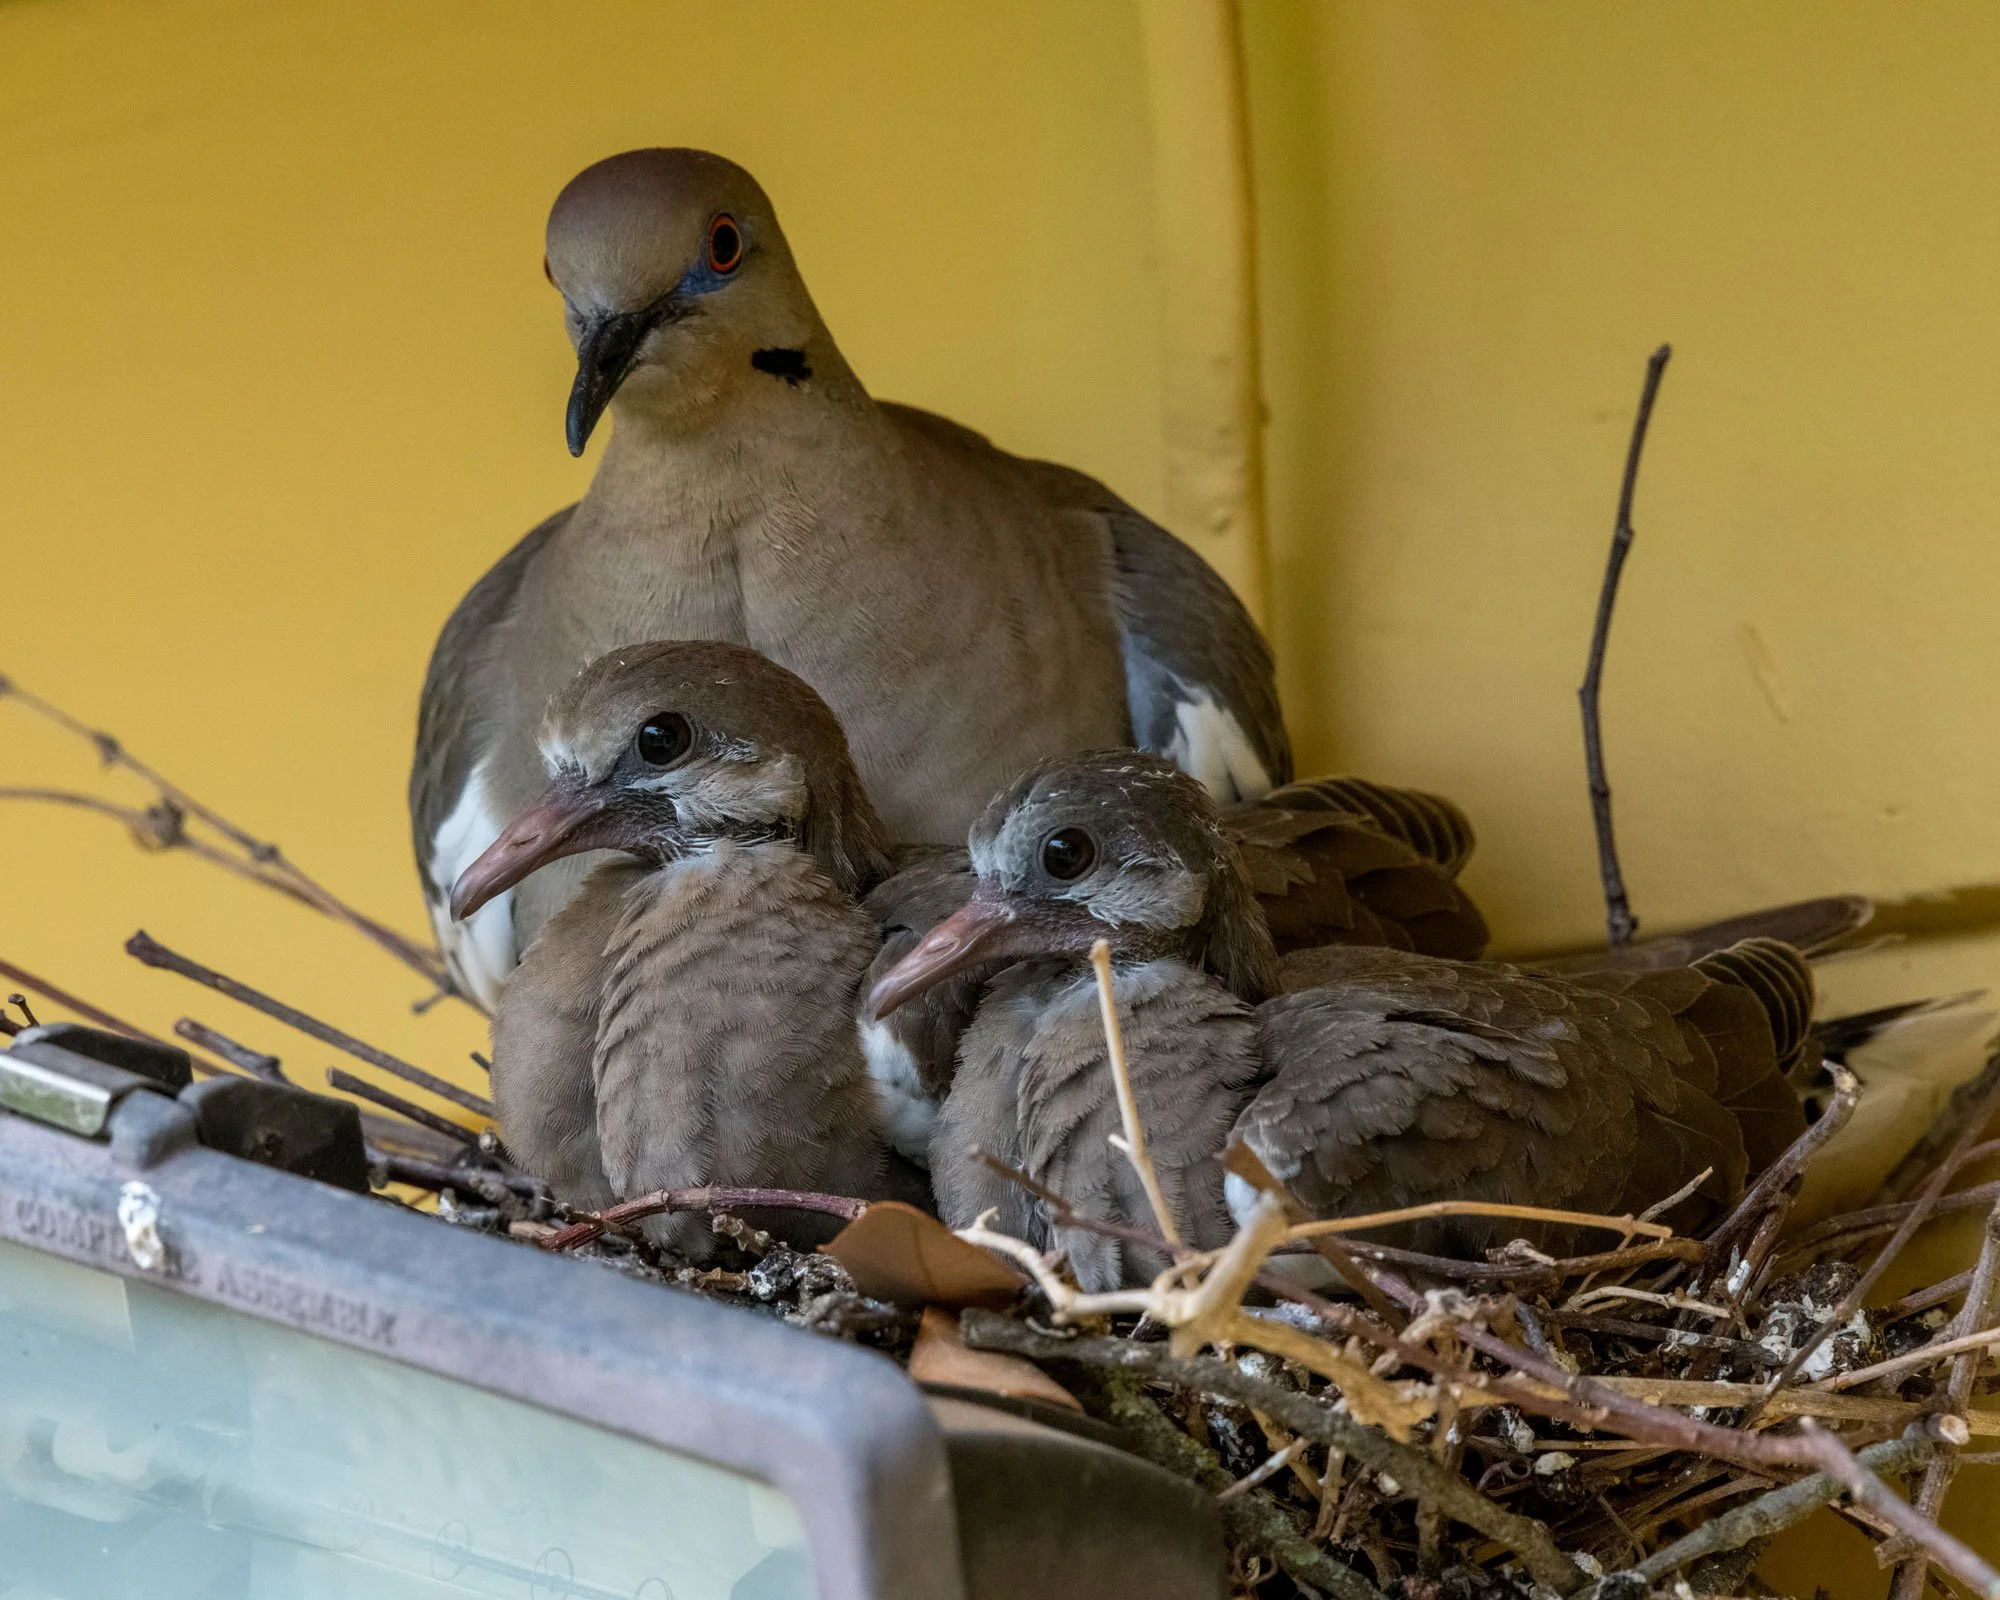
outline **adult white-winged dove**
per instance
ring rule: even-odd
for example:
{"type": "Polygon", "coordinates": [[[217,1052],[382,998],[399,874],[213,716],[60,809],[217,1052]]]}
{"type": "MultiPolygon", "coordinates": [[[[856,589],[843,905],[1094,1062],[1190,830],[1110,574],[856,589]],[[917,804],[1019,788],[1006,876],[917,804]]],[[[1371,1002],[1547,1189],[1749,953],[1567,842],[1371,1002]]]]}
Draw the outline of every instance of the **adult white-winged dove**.
{"type": "MultiPolygon", "coordinates": [[[[573,1205],[593,1207],[660,1188],[716,1183],[907,1199],[922,1183],[890,1154],[853,1023],[855,999],[881,937],[855,896],[888,865],[881,827],[853,769],[838,723],[804,682],[744,646],[676,641],[612,652],[575,677],[551,705],[540,739],[551,776],[544,791],[457,880],[452,910],[463,917],[545,864],[588,850],[618,851],[540,931],[503,996],[494,1031],[492,1086],[502,1134],[513,1156],[573,1205]]],[[[705,1228],[671,1217],[648,1225],[655,1238],[695,1257],[710,1248],[705,1228]]]]}
{"type": "Polygon", "coordinates": [[[460,988],[491,1005],[525,941],[577,888],[581,865],[544,872],[457,926],[445,916],[451,883],[543,782],[533,734],[547,701],[589,660],[632,639],[709,638],[756,646],[815,685],[843,720],[855,761],[894,839],[955,844],[988,796],[1038,757],[1131,742],[1171,757],[1223,799],[1258,796],[1291,776],[1267,648],[1233,594],[1196,554],[1082,473],[1010,455],[941,417],[873,400],[841,356],[807,292],[767,197],[742,168],[700,150],[634,150],[589,167],[561,192],[549,221],[546,258],[579,357],[566,428],[577,453],[608,406],[618,422],[585,498],[539,525],[477,583],[443,628],[425,684],[409,795],[417,857],[443,945],[460,988]]]}
{"type": "MultiPolygon", "coordinates": [[[[1786,1071],[1810,1039],[1811,972],[1793,949],[1769,940],[1748,940],[1685,968],[1566,976],[1345,944],[1278,957],[1235,846],[1201,788],[1153,757],[1128,752],[1057,759],[1027,774],[994,800],[969,835],[977,892],[874,984],[869,1003],[881,1014],[974,963],[1013,962],[990,986],[961,1044],[958,1070],[938,1121],[930,1167],[942,1218],[962,1227],[990,1207],[1027,1239],[1064,1246],[1086,1287],[1108,1287],[1159,1265],[1117,1240],[1052,1226],[1042,1203],[967,1154],[974,1145],[1001,1156],[1090,1216],[1145,1227],[1150,1215],[1127,1161],[1105,1143],[1119,1120],[1086,953],[1102,937],[1114,951],[1113,986],[1151,1155],[1184,1237],[1210,1247],[1229,1234],[1221,1156],[1232,1129],[1313,1214],[1352,1214],[1455,1197],[1619,1213],[1638,1211],[1712,1168],[1689,1209],[1725,1203],[1804,1126],[1786,1071]]],[[[1453,1218],[1404,1234],[1404,1242],[1456,1254],[1534,1226],[1453,1218]]]]}

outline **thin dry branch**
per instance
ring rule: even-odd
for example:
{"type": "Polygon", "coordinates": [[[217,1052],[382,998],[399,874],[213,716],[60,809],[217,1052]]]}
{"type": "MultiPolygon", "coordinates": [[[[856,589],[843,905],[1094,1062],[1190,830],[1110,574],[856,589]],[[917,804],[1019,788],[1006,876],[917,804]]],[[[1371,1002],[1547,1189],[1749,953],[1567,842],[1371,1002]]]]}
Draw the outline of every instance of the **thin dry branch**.
{"type": "Polygon", "coordinates": [[[1976,1333],[1938,1340],[1910,1352],[1822,1380],[1810,1387],[1825,1392],[1839,1392],[1898,1374],[1919,1370],[1947,1359],[1972,1355],[1974,1368],[1979,1356],[2000,1345],[2000,1329],[1988,1328],[1976,1333]]]}
{"type": "Polygon", "coordinates": [[[380,1182],[399,1183],[434,1191],[452,1187],[477,1196],[490,1204],[499,1204],[510,1195],[531,1199],[548,1199],[548,1187],[527,1174],[483,1166],[476,1167],[431,1160],[372,1147],[368,1149],[369,1161],[380,1182]]]}
{"type": "Polygon", "coordinates": [[[446,965],[436,949],[413,940],[347,904],[287,857],[279,845],[251,834],[133,755],[114,735],[98,730],[0,674],[0,698],[11,698],[28,710],[92,745],[104,767],[118,767],[150,786],[159,798],[155,806],[141,811],[67,791],[20,789],[0,791],[0,797],[82,806],[122,821],[145,849],[181,849],[284,894],[348,926],[423,977],[436,988],[454,993],[446,965]],[[187,833],[188,819],[201,822],[241,855],[233,858],[187,833]]]}
{"type": "MultiPolygon", "coordinates": [[[[1831,1473],[1818,1471],[1759,1496],[1756,1500],[1714,1518],[1618,1575],[1623,1579],[1628,1573],[1655,1587],[1670,1574],[1706,1556],[1729,1552],[1788,1528],[1845,1492],[1845,1485],[1831,1473]]],[[[1935,1445],[1922,1435],[1880,1442],[1857,1453],[1857,1461],[1871,1472],[1889,1477],[1907,1473],[1931,1458],[1935,1445]]],[[[1594,1586],[1585,1599],[1593,1600],[1600,1588],[1594,1586]]]]}
{"type": "Polygon", "coordinates": [[[556,1253],[585,1245],[609,1231],[623,1229],[652,1216],[688,1211],[738,1211],[746,1209],[797,1210],[836,1216],[851,1221],[861,1215],[868,1203],[856,1198],[816,1192],[712,1185],[656,1191],[578,1218],[574,1223],[539,1241],[542,1248],[556,1253]]]}
{"type": "Polygon", "coordinates": [[[1704,1259],[1705,1249],[1698,1239],[1670,1238],[1620,1250],[1542,1262],[1531,1261],[1469,1262],[1355,1240],[1347,1246],[1355,1257],[1374,1262],[1404,1265],[1441,1279],[1522,1286],[1555,1282],[1583,1274],[1622,1270],[1666,1260],[1696,1262],[1704,1259]]]}
{"type": "MultiPolygon", "coordinates": [[[[1949,1346],[1979,1342],[1955,1360],[1947,1383],[1946,1400],[1949,1413],[1963,1419],[1969,1409],[1980,1358],[1995,1336],[1988,1326],[1996,1283],[2000,1283],[2000,1205],[1987,1218],[1980,1252],[1973,1269],[1964,1305],[1950,1327],[1958,1336],[1930,1349],[1940,1355],[1949,1346]]],[[[1940,1516],[1959,1463],[1955,1449],[1942,1448],[1928,1465],[1912,1504],[1919,1515],[1934,1521],[1940,1516]]],[[[1930,1559],[1927,1552],[1913,1555],[1897,1569],[1890,1600],[1916,1600],[1923,1594],[1930,1559]]]]}
{"type": "Polygon", "coordinates": [[[1705,1241],[1712,1256],[1718,1257],[1740,1233],[1755,1227],[1783,1190],[1803,1171],[1809,1160],[1849,1122],[1858,1104],[1860,1085],[1856,1076],[1843,1065],[1828,1062],[1836,1092],[1820,1116],[1754,1182],[1725,1219],[1708,1234],[1705,1241]]]}
{"type": "Polygon", "coordinates": [[[1598,602],[1585,676],[1579,691],[1591,805],[1607,919],[1608,944],[1615,950],[1629,943],[1638,926],[1624,884],[1613,831],[1611,793],[1602,749],[1600,695],[1606,649],[1622,570],[1634,537],[1632,513],[1640,463],[1651,415],[1672,347],[1663,344],[1649,359],[1626,457],[1613,536],[1598,602]]]}
{"type": "Polygon", "coordinates": [[[1161,1233],[1171,1246],[1178,1247],[1182,1241],[1146,1147],[1143,1127],[1132,1086],[1116,1010],[1109,943],[1099,938],[1090,949],[1090,961],[1094,970],[1107,1051],[1116,1086],[1124,1133],[1121,1149],[1136,1170],[1161,1233]]]}
{"type": "Polygon", "coordinates": [[[340,1069],[328,1067],[325,1080],[333,1090],[349,1094],[383,1108],[408,1121],[466,1145],[476,1145],[478,1134],[464,1126],[340,1069]]]}
{"type": "Polygon", "coordinates": [[[1932,1172],[1944,1153],[1953,1147],[1968,1122],[1979,1116],[1979,1107],[1991,1105],[1995,1091],[2000,1088],[2000,1050],[1991,1051],[1978,1075],[1954,1089],[1947,1103],[1924,1134],[1896,1166],[1882,1185],[1881,1194],[1891,1201],[1903,1199],[1932,1172]]]}
{"type": "Polygon", "coordinates": [[[1905,1201],[1827,1219],[1788,1242],[1783,1258],[1788,1262],[1836,1257],[1864,1242],[1869,1236],[1898,1230],[1922,1204],[1922,1222],[1971,1209],[1985,1209],[2000,1199],[2000,1180],[1993,1181],[1945,1194],[1933,1202],[1905,1201]]]}
{"type": "Polygon", "coordinates": [[[90,1024],[131,1038],[156,1042],[153,1035],[85,1001],[24,968],[0,959],[0,976],[23,986],[82,1018],[90,1024]]]}
{"type": "Polygon", "coordinates": [[[1972,1280],[1974,1269],[1969,1268],[1936,1284],[1914,1291],[1881,1310],[1881,1316],[1885,1322],[1891,1322],[1941,1304],[1968,1289],[1972,1280]]]}
{"type": "Polygon", "coordinates": [[[242,1071],[271,1082],[288,1083],[279,1058],[250,1048],[191,1018],[180,1018],[174,1025],[175,1034],[187,1042],[209,1051],[242,1071]]]}
{"type": "Polygon", "coordinates": [[[2000,1574],[1976,1552],[1888,1488],[1877,1475],[1861,1464],[1843,1444],[1808,1418],[1801,1423],[1800,1441],[1816,1455],[1818,1468],[1839,1480],[1859,1507],[1863,1506],[1919,1547],[1926,1556],[1984,1600],[2000,1600],[2000,1574]]]}
{"type": "Polygon", "coordinates": [[[1338,1235],[1411,1221],[1450,1216],[1476,1216],[1541,1221],[1602,1229],[1629,1237],[1636,1234],[1664,1240],[1675,1236],[1671,1227],[1630,1216],[1617,1217],[1536,1206],[1496,1202],[1446,1200],[1358,1216],[1323,1219],[1292,1225],[1287,1231],[1287,1240],[1305,1240],[1324,1235],[1338,1235]]]}
{"type": "Polygon", "coordinates": [[[1341,1600],[1385,1600],[1381,1590],[1357,1572],[1319,1550],[1299,1533],[1288,1514],[1261,1488],[1226,1499],[1232,1479],[1213,1450],[1197,1442],[1169,1421],[1132,1376],[1105,1372],[1099,1407],[1139,1455],[1217,1495],[1225,1531],[1231,1542],[1250,1553],[1267,1556],[1300,1583],[1341,1600]]]}
{"type": "Polygon", "coordinates": [[[251,987],[168,949],[140,930],[127,941],[126,952],[148,966],[170,971],[218,992],[481,1117],[491,1120],[496,1116],[491,1102],[314,1018],[251,987]]]}

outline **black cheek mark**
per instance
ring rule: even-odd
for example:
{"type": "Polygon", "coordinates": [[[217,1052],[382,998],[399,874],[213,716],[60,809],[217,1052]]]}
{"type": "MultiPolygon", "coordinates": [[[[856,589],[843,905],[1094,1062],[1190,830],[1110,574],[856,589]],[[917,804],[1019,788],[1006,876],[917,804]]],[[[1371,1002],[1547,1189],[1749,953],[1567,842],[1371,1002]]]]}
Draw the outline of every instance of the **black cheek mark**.
{"type": "Polygon", "coordinates": [[[811,377],[812,373],[804,351],[800,349],[779,347],[759,350],[752,354],[751,363],[755,369],[781,379],[794,386],[811,377]]]}

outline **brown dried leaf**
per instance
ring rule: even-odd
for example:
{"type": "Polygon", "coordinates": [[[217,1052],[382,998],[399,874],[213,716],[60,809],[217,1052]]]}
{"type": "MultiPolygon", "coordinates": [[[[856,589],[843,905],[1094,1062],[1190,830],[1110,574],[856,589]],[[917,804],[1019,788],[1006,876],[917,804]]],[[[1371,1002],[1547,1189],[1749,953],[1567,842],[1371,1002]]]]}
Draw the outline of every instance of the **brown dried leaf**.
{"type": "Polygon", "coordinates": [[[875,1203],[821,1249],[842,1264],[862,1294],[910,1308],[930,1304],[953,1307],[978,1306],[998,1310],[1011,1305],[1026,1285],[1026,1279],[983,1249],[959,1239],[937,1219],[900,1201],[875,1203]]]}

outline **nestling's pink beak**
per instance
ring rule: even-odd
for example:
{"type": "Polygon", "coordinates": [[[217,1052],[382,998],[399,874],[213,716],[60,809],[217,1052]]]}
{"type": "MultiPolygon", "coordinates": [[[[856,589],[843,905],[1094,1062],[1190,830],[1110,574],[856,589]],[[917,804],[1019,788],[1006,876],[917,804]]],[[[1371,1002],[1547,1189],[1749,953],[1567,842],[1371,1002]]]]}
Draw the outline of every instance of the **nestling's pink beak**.
{"type": "Polygon", "coordinates": [[[573,776],[554,780],[544,794],[514,819],[493,842],[459,877],[452,890],[451,913],[454,920],[462,920],[539,868],[555,860],[609,843],[601,826],[614,793],[608,785],[594,787],[573,776]]]}
{"type": "Polygon", "coordinates": [[[1009,943],[1004,936],[1016,921],[1016,910],[1004,900],[977,894],[967,904],[937,925],[872,987],[868,1000],[869,1011],[879,1020],[950,976],[1011,952],[1001,947],[1009,943]]]}

